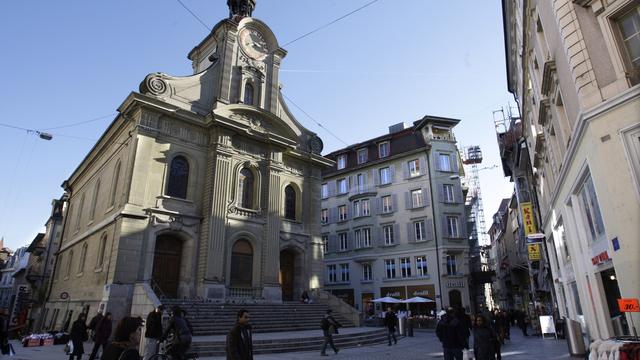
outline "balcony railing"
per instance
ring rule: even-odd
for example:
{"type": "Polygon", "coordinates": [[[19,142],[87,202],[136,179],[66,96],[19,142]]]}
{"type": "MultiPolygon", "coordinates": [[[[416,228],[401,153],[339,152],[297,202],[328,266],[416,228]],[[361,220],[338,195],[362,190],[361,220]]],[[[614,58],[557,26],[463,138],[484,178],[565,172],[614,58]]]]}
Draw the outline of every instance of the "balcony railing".
{"type": "Polygon", "coordinates": [[[228,287],[227,290],[227,297],[233,299],[262,299],[262,288],[258,287],[228,287]]]}

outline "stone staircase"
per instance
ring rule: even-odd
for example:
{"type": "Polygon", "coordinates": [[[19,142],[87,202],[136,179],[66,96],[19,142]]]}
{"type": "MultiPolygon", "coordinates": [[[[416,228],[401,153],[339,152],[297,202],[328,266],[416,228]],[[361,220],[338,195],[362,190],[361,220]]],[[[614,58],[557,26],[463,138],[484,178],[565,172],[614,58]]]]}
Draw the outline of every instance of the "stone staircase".
{"type": "MultiPolygon", "coordinates": [[[[241,309],[247,309],[251,315],[251,322],[254,333],[308,330],[319,330],[320,322],[329,306],[322,304],[303,304],[296,302],[277,304],[225,304],[191,300],[175,300],[163,299],[162,303],[167,307],[178,305],[187,312],[187,317],[194,329],[194,336],[221,335],[226,335],[231,328],[235,324],[237,312],[241,309]]],[[[334,313],[334,317],[345,327],[354,327],[353,323],[339,314],[334,313]]]]}
{"type": "MultiPolygon", "coordinates": [[[[288,337],[283,337],[271,339],[258,339],[259,335],[254,335],[253,343],[254,347],[254,355],[277,353],[299,352],[306,351],[320,351],[323,343],[322,331],[318,329],[315,331],[306,331],[300,332],[295,335],[287,333],[288,337]]],[[[342,334],[334,335],[334,344],[340,349],[386,343],[387,339],[387,331],[383,328],[352,328],[348,332],[344,328],[342,334]]],[[[190,352],[196,353],[201,357],[219,356],[221,357],[225,356],[225,341],[221,336],[219,340],[200,341],[195,337],[190,352]]],[[[331,354],[334,351],[329,348],[327,352],[331,354]]]]}

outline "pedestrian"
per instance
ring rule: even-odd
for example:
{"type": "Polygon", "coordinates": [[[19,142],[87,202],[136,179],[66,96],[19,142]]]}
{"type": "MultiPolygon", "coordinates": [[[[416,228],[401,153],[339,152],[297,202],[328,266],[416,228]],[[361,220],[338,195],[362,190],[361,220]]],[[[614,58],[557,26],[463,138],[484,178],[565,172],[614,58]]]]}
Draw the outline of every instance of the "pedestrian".
{"type": "Polygon", "coordinates": [[[250,315],[249,311],[245,309],[238,310],[236,323],[229,332],[226,338],[226,355],[228,360],[253,360],[253,352],[252,335],[250,321],[250,315]]]}
{"type": "Polygon", "coordinates": [[[90,336],[93,340],[94,336],[94,333],[98,324],[102,321],[103,317],[102,310],[98,310],[97,314],[89,320],[88,328],[90,331],[90,336]]]}
{"type": "Polygon", "coordinates": [[[497,342],[495,331],[490,327],[486,319],[481,315],[477,315],[475,318],[475,326],[473,330],[474,339],[473,343],[475,348],[473,348],[475,360],[495,360],[496,358],[495,345],[497,342]]]}
{"type": "Polygon", "coordinates": [[[113,342],[109,344],[103,353],[101,360],[140,360],[141,358],[138,350],[140,342],[142,330],[143,320],[141,317],[133,317],[127,316],[119,321],[114,332],[113,342]]]}
{"type": "Polygon", "coordinates": [[[86,324],[86,315],[81,312],[76,321],[73,322],[70,334],[70,338],[73,344],[73,351],[69,355],[69,360],[74,360],[76,358],[80,360],[84,352],[83,342],[88,340],[88,330],[86,324]]]}
{"type": "Polygon", "coordinates": [[[396,327],[398,323],[398,318],[393,309],[389,306],[385,315],[384,323],[387,329],[388,347],[392,345],[391,339],[393,338],[394,344],[397,344],[397,339],[395,333],[396,327]]]}
{"type": "Polygon", "coordinates": [[[149,360],[152,356],[158,352],[159,345],[159,341],[162,336],[163,331],[162,324],[162,317],[164,310],[164,306],[161,304],[148,314],[146,319],[144,360],[149,360]]]}
{"type": "Polygon", "coordinates": [[[338,334],[338,328],[343,327],[332,315],[332,309],[327,309],[325,314],[321,322],[321,327],[323,331],[323,345],[321,351],[321,356],[327,356],[326,351],[327,345],[330,345],[336,354],[340,351],[335,345],[333,339],[333,333],[338,334]]]}
{"type": "Polygon", "coordinates": [[[441,342],[443,347],[444,357],[445,360],[463,360],[463,355],[462,350],[465,346],[464,337],[463,325],[455,315],[455,312],[453,308],[449,307],[444,315],[442,315],[436,327],[436,335],[441,342]]]}
{"type": "Polygon", "coordinates": [[[310,298],[307,291],[305,290],[304,290],[301,295],[300,298],[300,302],[305,304],[310,302],[310,298]]]}
{"type": "Polygon", "coordinates": [[[527,329],[528,326],[527,321],[528,319],[525,311],[519,310],[517,315],[518,319],[518,325],[520,328],[522,332],[524,337],[528,336],[527,329]]]}
{"type": "Polygon", "coordinates": [[[464,349],[469,349],[469,338],[471,334],[472,327],[473,327],[471,318],[465,311],[462,307],[457,307],[456,315],[461,323],[462,327],[463,335],[465,344],[464,349]]]}
{"type": "Polygon", "coordinates": [[[90,355],[89,360],[94,360],[96,357],[99,349],[102,347],[103,354],[108,345],[112,330],[112,316],[110,312],[107,312],[102,318],[95,328],[94,337],[93,335],[94,345],[90,355]]]}
{"type": "Polygon", "coordinates": [[[173,342],[167,350],[167,354],[175,358],[180,359],[184,358],[191,345],[192,339],[192,334],[193,330],[190,323],[187,320],[184,312],[178,305],[174,305],[171,309],[172,315],[162,336],[161,341],[164,341],[170,333],[173,333],[173,342]]]}

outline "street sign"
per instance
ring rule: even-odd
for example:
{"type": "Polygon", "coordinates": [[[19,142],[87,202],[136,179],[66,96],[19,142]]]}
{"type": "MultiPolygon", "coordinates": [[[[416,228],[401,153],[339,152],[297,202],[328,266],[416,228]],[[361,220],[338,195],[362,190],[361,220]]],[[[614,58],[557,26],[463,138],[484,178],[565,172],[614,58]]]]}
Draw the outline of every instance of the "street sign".
{"type": "Polygon", "coordinates": [[[533,244],[527,244],[528,254],[529,260],[532,261],[537,261],[541,260],[540,244],[539,243],[535,243],[533,244]]]}
{"type": "Polygon", "coordinates": [[[622,299],[617,299],[619,307],[620,312],[640,312],[640,303],[638,299],[632,298],[620,298],[622,299]]]}

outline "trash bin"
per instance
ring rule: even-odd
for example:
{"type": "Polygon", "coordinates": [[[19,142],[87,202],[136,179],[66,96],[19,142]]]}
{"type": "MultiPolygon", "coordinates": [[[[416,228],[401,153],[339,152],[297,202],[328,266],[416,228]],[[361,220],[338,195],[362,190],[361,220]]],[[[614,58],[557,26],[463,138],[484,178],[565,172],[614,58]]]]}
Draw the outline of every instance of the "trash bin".
{"type": "Polygon", "coordinates": [[[407,321],[407,336],[412,337],[414,336],[414,331],[413,333],[415,320],[412,318],[408,318],[407,321]]]}
{"type": "Polygon", "coordinates": [[[565,317],[565,335],[567,340],[570,356],[582,356],[586,355],[586,350],[584,340],[582,333],[581,323],[579,322],[565,317]]]}
{"type": "Polygon", "coordinates": [[[399,317],[398,320],[398,332],[400,336],[406,336],[407,320],[407,318],[405,317],[399,317]]]}

